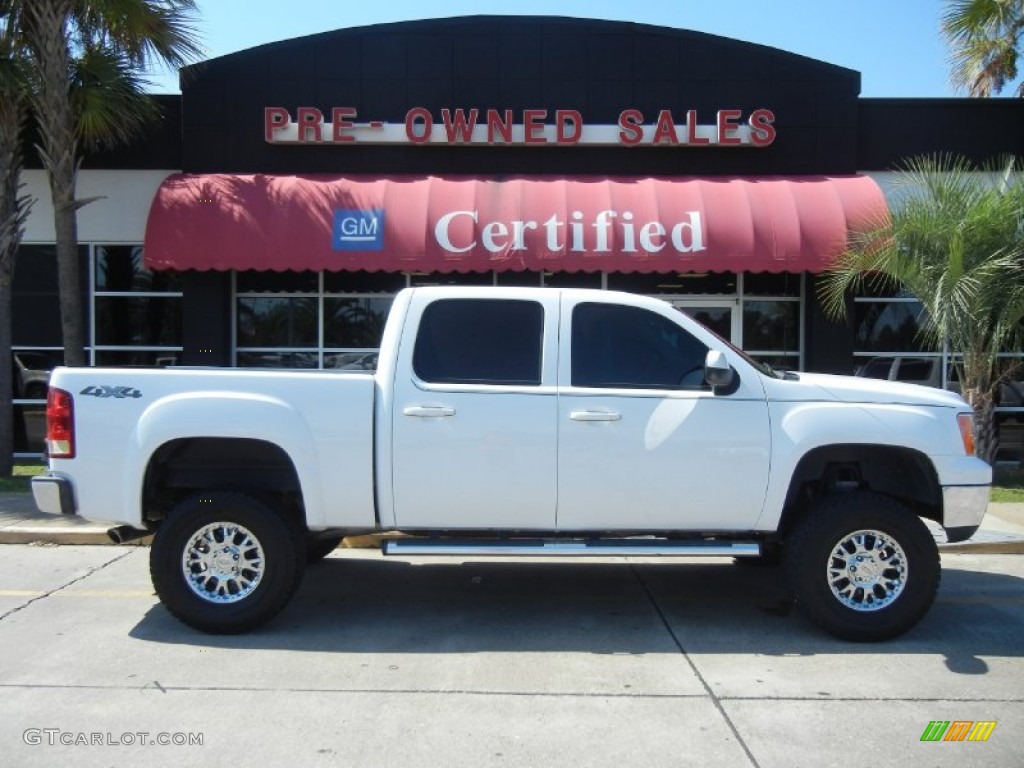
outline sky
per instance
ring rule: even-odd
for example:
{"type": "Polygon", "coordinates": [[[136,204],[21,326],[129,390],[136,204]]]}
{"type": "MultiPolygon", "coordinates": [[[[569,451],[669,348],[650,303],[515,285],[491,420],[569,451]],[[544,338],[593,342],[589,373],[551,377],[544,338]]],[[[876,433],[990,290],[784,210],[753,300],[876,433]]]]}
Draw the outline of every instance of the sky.
{"type": "MultiPolygon", "coordinates": [[[[196,24],[208,59],[271,42],[336,29],[399,21],[469,15],[547,15],[627,21],[698,31],[766,45],[856,70],[862,73],[862,97],[938,97],[964,95],[954,92],[948,81],[948,52],[940,33],[940,16],[945,3],[939,0],[510,0],[503,2],[479,0],[198,0],[199,14],[196,24]]],[[[179,93],[176,72],[152,73],[152,92],[179,93]]],[[[1002,95],[1010,97],[1014,88],[1008,87],[1002,95]]]]}

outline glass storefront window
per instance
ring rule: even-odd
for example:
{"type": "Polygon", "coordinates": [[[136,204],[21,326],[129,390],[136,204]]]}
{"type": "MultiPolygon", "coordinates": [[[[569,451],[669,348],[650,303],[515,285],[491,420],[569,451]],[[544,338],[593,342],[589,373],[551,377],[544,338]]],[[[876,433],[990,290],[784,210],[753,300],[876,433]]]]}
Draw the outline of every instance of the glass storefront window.
{"type": "Polygon", "coordinates": [[[744,294],[750,296],[794,297],[800,298],[802,290],[802,274],[788,273],[751,273],[744,275],[744,294]]]}
{"type": "Polygon", "coordinates": [[[319,273],[310,271],[300,272],[289,271],[285,272],[275,272],[241,271],[236,273],[236,289],[239,294],[252,293],[308,293],[318,291],[319,273]]]}
{"type": "Polygon", "coordinates": [[[95,300],[95,346],[175,346],[181,344],[181,299],[176,297],[153,297],[97,296],[95,300]]]}
{"type": "Polygon", "coordinates": [[[177,351],[166,350],[158,351],[134,350],[98,350],[95,354],[95,365],[99,366],[122,367],[162,367],[178,365],[181,361],[181,353],[177,351]]]}
{"type": "Polygon", "coordinates": [[[743,312],[743,347],[748,350],[762,350],[776,352],[789,352],[798,353],[800,348],[799,303],[791,301],[745,301],[743,312]]]}
{"type": "Polygon", "coordinates": [[[406,287],[407,277],[403,274],[399,274],[380,272],[324,272],[324,293],[396,293],[406,287]]]}
{"type": "Polygon", "coordinates": [[[650,295],[720,295],[737,293],[737,276],[733,273],[680,273],[666,274],[608,273],[608,289],[650,295]]]}
{"type": "Polygon", "coordinates": [[[266,368],[313,369],[318,368],[318,354],[308,352],[269,352],[237,351],[237,367],[266,368]]]}
{"type": "Polygon", "coordinates": [[[178,273],[171,271],[154,272],[144,267],[142,246],[95,246],[95,290],[99,292],[141,292],[164,293],[181,291],[181,279],[178,273]]]}
{"type": "Polygon", "coordinates": [[[379,347],[384,327],[392,302],[392,298],[356,298],[328,297],[324,300],[324,348],[374,348],[379,347]]]}
{"type": "Polygon", "coordinates": [[[937,348],[922,337],[920,331],[925,318],[921,304],[915,301],[857,301],[854,305],[853,317],[855,333],[855,351],[863,353],[872,352],[912,352],[937,351],[937,348]]]}
{"type": "Polygon", "coordinates": [[[488,286],[494,284],[494,272],[473,273],[443,273],[433,272],[429,273],[419,272],[409,273],[409,286],[442,286],[449,285],[472,286],[488,286]]]}
{"type": "Polygon", "coordinates": [[[543,286],[549,287],[572,288],[583,288],[600,289],[602,286],[602,273],[557,273],[543,272],[543,286]]]}
{"type": "Polygon", "coordinates": [[[499,286],[524,287],[540,287],[542,283],[541,273],[536,271],[513,271],[509,272],[498,272],[496,275],[496,284],[499,286]]]}
{"type": "Polygon", "coordinates": [[[237,304],[238,346],[243,347],[316,347],[318,342],[318,303],[315,297],[284,297],[262,298],[239,298],[237,304]]]}

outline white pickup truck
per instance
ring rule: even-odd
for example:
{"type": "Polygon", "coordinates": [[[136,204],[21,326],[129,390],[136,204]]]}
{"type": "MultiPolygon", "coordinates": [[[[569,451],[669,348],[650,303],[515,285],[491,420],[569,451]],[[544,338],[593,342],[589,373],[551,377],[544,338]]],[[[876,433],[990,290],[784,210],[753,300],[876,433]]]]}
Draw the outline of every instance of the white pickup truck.
{"type": "Polygon", "coordinates": [[[384,554],[685,556],[700,555],[778,559],[785,565],[793,596],[813,621],[836,636],[867,641],[892,637],[914,625],[928,610],[938,588],[940,569],[936,543],[921,517],[938,521],[952,541],[970,538],[985,514],[992,469],[973,455],[972,411],[957,394],[922,387],[850,377],[776,372],[754,361],[681,312],[656,299],[607,291],[485,288],[415,288],[398,294],[385,328],[376,373],[295,372],[227,369],[56,369],[52,376],[47,408],[49,472],[32,483],[41,510],[115,522],[115,541],[153,533],[151,572],[157,594],[174,616],[197,629],[223,633],[247,631],[273,618],[295,593],[307,564],[325,556],[345,535],[399,531],[412,535],[384,541],[384,554]]]}

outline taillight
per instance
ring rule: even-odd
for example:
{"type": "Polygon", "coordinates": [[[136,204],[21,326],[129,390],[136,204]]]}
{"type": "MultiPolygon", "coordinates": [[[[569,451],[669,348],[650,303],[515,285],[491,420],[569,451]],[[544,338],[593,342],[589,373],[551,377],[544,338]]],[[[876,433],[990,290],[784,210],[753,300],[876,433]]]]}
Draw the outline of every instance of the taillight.
{"type": "Polygon", "coordinates": [[[47,401],[46,415],[47,421],[46,443],[48,456],[52,458],[70,459],[75,457],[74,420],[73,397],[69,392],[50,386],[47,401]]]}
{"type": "Polygon", "coordinates": [[[975,455],[975,430],[974,419],[972,414],[962,413],[957,416],[958,423],[965,453],[969,456],[975,455]]]}

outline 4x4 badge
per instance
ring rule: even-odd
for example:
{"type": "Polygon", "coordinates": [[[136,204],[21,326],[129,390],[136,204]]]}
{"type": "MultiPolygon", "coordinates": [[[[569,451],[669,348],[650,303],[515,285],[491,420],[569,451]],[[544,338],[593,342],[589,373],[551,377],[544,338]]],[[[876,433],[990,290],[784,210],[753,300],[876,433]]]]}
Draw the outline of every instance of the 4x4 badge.
{"type": "Polygon", "coordinates": [[[92,396],[100,398],[114,398],[118,399],[129,398],[141,398],[142,394],[138,389],[126,386],[113,386],[103,385],[99,386],[89,385],[79,393],[82,395],[92,396]]]}

